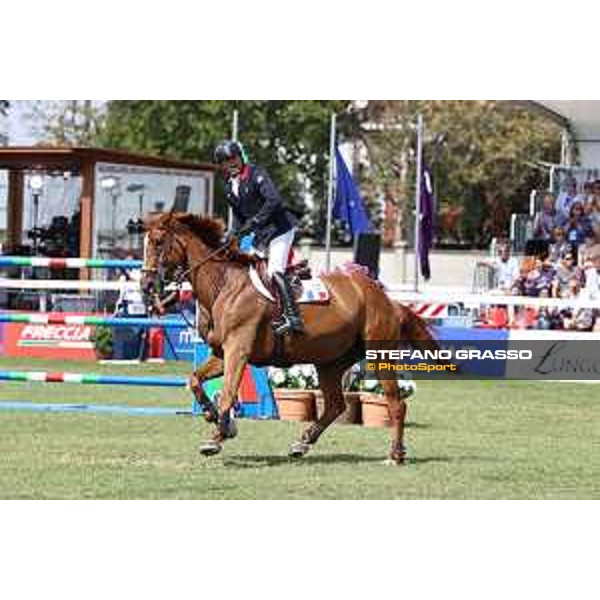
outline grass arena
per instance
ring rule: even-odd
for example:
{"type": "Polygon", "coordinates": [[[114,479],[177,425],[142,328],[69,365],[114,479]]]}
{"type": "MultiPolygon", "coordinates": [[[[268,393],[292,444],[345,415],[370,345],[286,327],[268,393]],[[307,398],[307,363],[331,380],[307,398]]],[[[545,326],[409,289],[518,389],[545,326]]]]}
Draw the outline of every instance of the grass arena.
{"type": "MultiPolygon", "coordinates": [[[[23,499],[569,499],[600,497],[599,414],[597,381],[569,382],[570,377],[553,377],[564,368],[581,369],[600,352],[582,349],[600,330],[593,328],[600,300],[579,295],[580,282],[568,280],[569,296],[527,297],[526,284],[545,282],[549,276],[539,255],[518,278],[521,286],[492,296],[491,265],[483,261],[469,293],[445,286],[445,300],[432,287],[419,292],[419,271],[429,280],[429,265],[418,264],[421,234],[425,234],[421,200],[425,200],[422,183],[423,118],[418,119],[414,243],[414,297],[358,260],[358,246],[351,261],[331,267],[331,228],[334,175],[345,172],[335,160],[335,115],[332,121],[325,266],[315,278],[305,272],[311,264],[316,274],[318,261],[296,262],[290,247],[297,228],[281,218],[271,255],[281,262],[273,274],[256,257],[239,251],[238,243],[247,233],[260,234],[262,218],[248,217],[240,228],[226,228],[205,202],[204,210],[188,211],[181,185],[168,212],[162,207],[144,221],[144,193],[139,196],[138,218],[127,222],[129,250],[136,245],[138,260],[0,256],[0,290],[24,296],[4,305],[12,311],[0,313],[0,498],[23,499]],[[245,373],[273,364],[283,368],[314,363],[318,385],[281,385],[282,391],[310,391],[320,386],[321,413],[304,418],[305,423],[275,419],[275,411],[232,421],[231,410],[241,396],[245,373]],[[347,371],[361,359],[370,343],[392,340],[397,355],[378,358],[421,360],[414,352],[436,353],[436,364],[365,364],[366,370],[459,371],[449,356],[438,356],[439,343],[464,340],[455,330],[462,329],[468,350],[457,350],[456,359],[503,361],[488,379],[418,380],[417,395],[405,394],[392,377],[381,377],[375,387],[348,387],[347,371]],[[194,365],[158,353],[164,364],[97,364],[99,328],[181,329],[192,339],[194,365]],[[562,319],[586,335],[573,359],[552,346],[536,364],[509,365],[514,344],[535,339],[549,348],[551,318],[540,309],[571,309],[562,319]],[[344,413],[346,394],[358,394],[362,412],[369,396],[379,394],[390,424],[387,428],[334,424],[344,413]],[[140,296],[141,313],[89,294],[87,308],[70,309],[77,293],[56,303],[47,291],[123,292],[140,296]],[[161,299],[185,290],[190,296],[176,308],[185,321],[140,317],[165,311],[161,299]],[[45,280],[32,275],[34,270],[81,270],[81,279],[45,280]],[[548,368],[550,382],[515,376],[520,367],[528,374],[548,368]],[[217,405],[204,386],[222,377],[224,381],[217,405]],[[502,343],[501,356],[471,347],[480,342],[502,343]],[[118,269],[105,280],[89,280],[90,270],[118,269]],[[590,325],[577,324],[576,310],[590,314],[590,325]],[[413,348],[409,358],[396,348],[402,341],[413,348]],[[501,304],[496,320],[479,318],[501,304]],[[84,346],[88,355],[60,353],[84,346]],[[92,337],[71,338],[71,327],[92,337]],[[201,346],[213,353],[199,358],[201,346]],[[302,303],[302,319],[294,305],[302,303]],[[195,329],[205,343],[197,343],[195,329]]],[[[50,230],[36,227],[43,177],[22,174],[11,178],[10,240],[21,236],[25,177],[34,201],[33,253],[50,230]]],[[[266,176],[247,165],[243,150],[230,157],[222,146],[214,158],[231,185],[254,173],[261,193],[266,176]]],[[[93,249],[91,223],[93,160],[87,156],[86,217],[76,223],[86,255],[93,249]]],[[[121,190],[112,166],[99,181],[107,199],[112,199],[111,256],[117,256],[116,204],[121,190]]],[[[585,260],[600,290],[600,255],[585,260]]],[[[138,357],[150,356],[147,330],[138,357]]],[[[138,181],[126,187],[127,192],[143,192],[146,186],[138,181]]],[[[214,172],[196,166],[211,182],[214,172]]],[[[266,371],[259,372],[270,395],[266,371]]],[[[346,189],[347,209],[355,205],[346,189]]]]}
{"type": "MultiPolygon", "coordinates": [[[[600,391],[596,385],[535,382],[439,382],[419,382],[417,394],[410,399],[406,436],[409,451],[407,463],[402,469],[383,465],[386,431],[350,425],[333,425],[310,455],[298,462],[287,457],[287,447],[303,426],[293,422],[239,420],[239,434],[220,455],[207,460],[197,453],[198,442],[210,428],[202,419],[184,415],[171,416],[36,412],[0,410],[0,497],[8,498],[225,499],[331,499],[508,498],[600,498],[600,391]]],[[[18,383],[2,382],[2,401],[116,405],[164,408],[189,407],[189,390],[157,387],[65,386],[35,382],[18,383]]],[[[127,366],[84,364],[77,370],[119,375],[157,377],[165,374],[165,365],[143,365],[127,366]]],[[[62,361],[30,360],[26,368],[53,372],[65,367],[62,361]]],[[[169,376],[186,377],[189,373],[189,363],[169,363],[169,376]]],[[[1,358],[1,370],[22,369],[23,359],[1,358]]]]}
{"type": "MultiPolygon", "coordinates": [[[[0,438],[0,497],[16,499],[38,498],[59,499],[95,498],[136,499],[337,499],[600,498],[600,455],[595,451],[600,441],[600,391],[595,384],[515,381],[419,381],[417,393],[409,399],[406,430],[407,460],[401,469],[384,465],[387,430],[351,425],[333,425],[310,454],[299,461],[287,457],[288,446],[306,425],[289,421],[239,419],[239,437],[230,441],[221,454],[208,459],[200,455],[197,445],[209,433],[209,425],[190,413],[189,362],[125,365],[78,362],[76,366],[59,359],[0,357],[0,421],[3,434],[0,438]],[[64,369],[77,370],[77,374],[63,374],[64,369]],[[61,383],[92,385],[57,385],[61,383]]],[[[119,318],[4,314],[0,318],[5,323],[119,325],[119,318]]]]}

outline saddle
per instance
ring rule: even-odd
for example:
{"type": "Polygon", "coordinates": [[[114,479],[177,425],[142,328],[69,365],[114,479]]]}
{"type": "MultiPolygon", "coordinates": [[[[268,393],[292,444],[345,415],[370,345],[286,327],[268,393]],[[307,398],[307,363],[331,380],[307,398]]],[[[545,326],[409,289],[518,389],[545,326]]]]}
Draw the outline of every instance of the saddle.
{"type": "MultiPolygon", "coordinates": [[[[292,250],[288,259],[288,264],[285,274],[291,284],[295,299],[298,304],[304,303],[327,302],[329,298],[329,293],[320,278],[313,278],[311,269],[306,259],[299,258],[292,250]]],[[[255,287],[260,294],[276,304],[276,314],[280,315],[281,303],[278,290],[268,275],[267,265],[268,261],[266,257],[257,254],[255,264],[250,270],[250,277],[255,287]]]]}

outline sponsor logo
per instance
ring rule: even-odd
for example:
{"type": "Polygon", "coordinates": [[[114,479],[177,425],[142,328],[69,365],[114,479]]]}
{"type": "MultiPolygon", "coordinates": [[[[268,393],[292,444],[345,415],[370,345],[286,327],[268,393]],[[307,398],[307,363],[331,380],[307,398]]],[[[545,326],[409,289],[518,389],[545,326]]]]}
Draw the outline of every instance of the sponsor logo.
{"type": "Polygon", "coordinates": [[[19,346],[46,346],[69,347],[92,347],[91,339],[92,329],[90,326],[76,325],[56,325],[30,324],[21,329],[17,344],[19,346]]]}

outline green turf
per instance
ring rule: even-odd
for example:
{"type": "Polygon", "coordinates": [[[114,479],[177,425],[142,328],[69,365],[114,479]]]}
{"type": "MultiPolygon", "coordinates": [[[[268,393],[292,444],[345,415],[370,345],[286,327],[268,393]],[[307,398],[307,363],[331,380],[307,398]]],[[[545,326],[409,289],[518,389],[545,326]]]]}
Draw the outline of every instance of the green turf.
{"type": "MultiPolygon", "coordinates": [[[[382,465],[388,443],[387,431],[351,426],[334,426],[303,462],[290,462],[285,455],[289,443],[299,435],[302,424],[241,421],[239,438],[228,443],[222,455],[206,460],[197,454],[198,443],[209,435],[208,425],[190,417],[140,417],[10,412],[0,411],[0,498],[600,498],[600,388],[596,385],[516,382],[420,382],[417,396],[411,400],[407,436],[411,459],[403,468],[382,465]]],[[[138,405],[186,405],[188,397],[185,390],[1,383],[1,399],[126,402],[138,405]]],[[[186,364],[146,367],[101,367],[83,364],[69,370],[119,373],[181,375],[189,368],[186,364]]],[[[62,364],[1,360],[0,369],[66,369],[62,364]]]]}

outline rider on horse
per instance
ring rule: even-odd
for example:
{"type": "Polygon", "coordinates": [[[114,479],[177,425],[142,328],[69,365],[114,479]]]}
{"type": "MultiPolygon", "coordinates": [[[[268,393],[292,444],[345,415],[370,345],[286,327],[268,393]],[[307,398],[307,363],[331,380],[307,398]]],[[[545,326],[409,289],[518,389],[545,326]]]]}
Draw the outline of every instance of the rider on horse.
{"type": "Polygon", "coordinates": [[[242,145],[235,141],[224,141],[215,148],[214,160],[221,168],[221,172],[225,180],[225,197],[232,210],[233,216],[233,225],[227,235],[227,239],[244,236],[250,233],[254,234],[253,246],[260,251],[267,251],[268,259],[267,271],[269,278],[277,286],[282,305],[282,315],[272,324],[277,335],[303,331],[303,323],[298,310],[291,284],[286,274],[289,255],[296,231],[297,220],[285,205],[275,185],[267,173],[262,167],[249,163],[242,145]]]}

